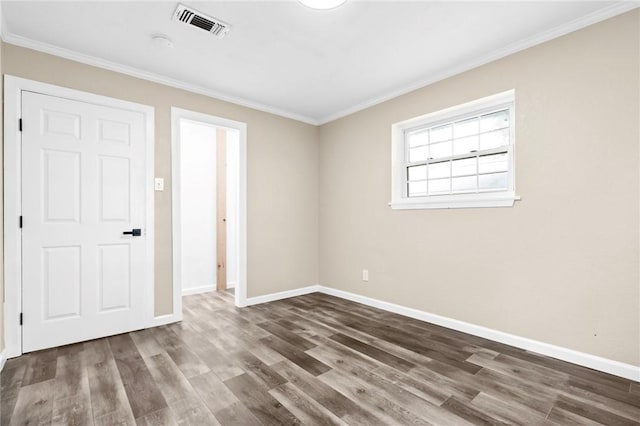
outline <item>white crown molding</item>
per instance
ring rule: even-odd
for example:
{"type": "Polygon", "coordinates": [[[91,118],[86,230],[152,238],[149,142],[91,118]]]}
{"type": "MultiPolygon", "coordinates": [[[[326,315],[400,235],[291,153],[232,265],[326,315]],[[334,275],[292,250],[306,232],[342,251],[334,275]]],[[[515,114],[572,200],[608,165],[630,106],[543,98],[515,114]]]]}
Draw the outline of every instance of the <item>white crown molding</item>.
{"type": "Polygon", "coordinates": [[[319,124],[316,119],[246,99],[230,95],[197,85],[113,62],[46,43],[19,36],[5,31],[2,35],[2,40],[7,43],[49,54],[82,63],[120,73],[141,79],[213,98],[238,105],[302,122],[313,125],[319,124]]]}
{"type": "Polygon", "coordinates": [[[636,1],[621,1],[532,37],[518,41],[484,56],[450,68],[428,78],[378,97],[373,98],[333,114],[318,119],[255,102],[250,100],[229,95],[200,86],[163,76],[77,52],[30,39],[7,32],[0,9],[0,31],[3,41],[12,44],[113,71],[187,91],[207,96],[246,107],[318,126],[325,124],[421,88],[469,70],[591,25],[634,9],[640,7],[640,3],[636,1]]]}
{"type": "Polygon", "coordinates": [[[480,57],[444,70],[423,80],[398,89],[381,96],[369,99],[354,106],[324,117],[318,120],[319,125],[323,125],[411,92],[478,67],[526,49],[543,43],[589,26],[640,7],[640,1],[621,1],[556,27],[533,36],[513,43],[480,57]]]}
{"type": "Polygon", "coordinates": [[[238,105],[314,125],[319,126],[363,110],[453,76],[570,33],[640,7],[640,0],[625,1],[618,2],[566,23],[528,38],[513,43],[480,57],[444,70],[423,80],[362,102],[319,119],[296,113],[220,92],[197,85],[120,64],[20,36],[6,31],[0,7],[0,33],[4,42],[50,54],[86,64],[106,69],[161,84],[210,97],[238,105]]]}

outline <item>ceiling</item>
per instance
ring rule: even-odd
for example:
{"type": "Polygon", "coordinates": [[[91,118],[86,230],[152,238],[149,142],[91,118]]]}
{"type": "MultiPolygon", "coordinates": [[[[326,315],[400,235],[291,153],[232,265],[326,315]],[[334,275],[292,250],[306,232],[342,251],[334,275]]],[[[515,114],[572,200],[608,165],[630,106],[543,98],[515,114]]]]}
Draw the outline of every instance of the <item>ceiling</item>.
{"type": "Polygon", "coordinates": [[[230,24],[231,32],[223,40],[171,20],[178,1],[82,1],[2,1],[2,33],[5,41],[117,70],[315,124],[323,123],[438,80],[626,11],[639,5],[635,2],[605,2],[583,1],[555,2],[510,2],[350,1],[338,8],[326,11],[311,10],[295,1],[214,1],[202,2],[183,0],[185,4],[230,24]],[[173,40],[173,48],[164,48],[152,43],[151,35],[162,34],[173,40]]]}

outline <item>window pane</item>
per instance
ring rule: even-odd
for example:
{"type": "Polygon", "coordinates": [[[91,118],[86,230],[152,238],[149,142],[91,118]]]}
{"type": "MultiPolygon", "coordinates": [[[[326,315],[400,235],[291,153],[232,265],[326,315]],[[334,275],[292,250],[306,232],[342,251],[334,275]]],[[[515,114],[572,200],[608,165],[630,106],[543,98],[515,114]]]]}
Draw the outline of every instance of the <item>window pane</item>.
{"type": "Polygon", "coordinates": [[[454,138],[459,138],[477,134],[479,133],[478,120],[477,118],[472,118],[454,123],[454,138]]]}
{"type": "Polygon", "coordinates": [[[509,145],[509,130],[507,127],[506,129],[498,130],[487,133],[480,135],[480,150],[489,149],[509,145]]]}
{"type": "Polygon", "coordinates": [[[445,141],[452,139],[452,127],[449,123],[449,125],[441,126],[430,129],[430,142],[435,143],[445,141]]]}
{"type": "Polygon", "coordinates": [[[413,148],[409,150],[409,162],[415,162],[426,161],[428,156],[428,146],[421,146],[423,147],[413,148]]]}
{"type": "Polygon", "coordinates": [[[412,182],[408,183],[408,195],[409,197],[416,196],[422,196],[427,195],[427,183],[426,181],[423,181],[419,182],[412,182]]]}
{"type": "Polygon", "coordinates": [[[408,136],[409,143],[409,147],[413,147],[421,145],[425,145],[428,144],[428,134],[427,130],[426,130],[418,132],[410,133],[408,136]]]}
{"type": "Polygon", "coordinates": [[[452,155],[452,141],[447,141],[449,142],[445,142],[434,144],[429,145],[430,149],[430,158],[437,158],[448,157],[452,155]]]}
{"type": "Polygon", "coordinates": [[[450,176],[450,164],[449,160],[444,162],[436,163],[429,164],[429,178],[433,179],[434,178],[441,178],[450,176]]]}
{"type": "Polygon", "coordinates": [[[452,175],[454,176],[469,175],[473,175],[477,174],[476,159],[475,157],[470,158],[452,161],[452,175]]]}
{"type": "Polygon", "coordinates": [[[479,184],[481,190],[503,190],[508,188],[508,173],[497,173],[493,174],[483,175],[479,176],[479,184]]]}
{"type": "Polygon", "coordinates": [[[470,152],[478,150],[478,135],[473,136],[454,140],[454,155],[470,153],[470,152]]]}
{"type": "Polygon", "coordinates": [[[435,180],[429,180],[429,194],[450,193],[450,179],[437,179],[435,180]]]}
{"type": "Polygon", "coordinates": [[[476,188],[477,180],[477,176],[473,176],[469,177],[452,178],[452,192],[475,192],[476,188]]]}
{"type": "Polygon", "coordinates": [[[394,135],[400,136],[400,140],[393,138],[393,153],[401,156],[402,164],[399,168],[393,163],[393,186],[404,193],[399,196],[405,199],[407,208],[423,208],[421,201],[433,199],[433,203],[449,207],[457,207],[459,202],[468,201],[478,202],[478,205],[490,205],[496,196],[509,196],[514,189],[514,163],[513,153],[515,140],[513,111],[512,106],[513,94],[506,92],[495,97],[482,99],[475,110],[468,104],[441,111],[436,114],[413,120],[394,124],[392,128],[394,135]]]}
{"type": "Polygon", "coordinates": [[[479,159],[479,173],[486,173],[508,171],[508,153],[501,153],[499,154],[480,156],[479,159]]]}
{"type": "Polygon", "coordinates": [[[482,116],[480,120],[480,132],[486,132],[498,129],[501,129],[509,126],[509,110],[500,111],[482,116]]]}
{"type": "Polygon", "coordinates": [[[408,167],[408,180],[411,181],[422,180],[426,180],[427,178],[427,166],[425,165],[421,165],[423,166],[418,166],[408,167]]]}

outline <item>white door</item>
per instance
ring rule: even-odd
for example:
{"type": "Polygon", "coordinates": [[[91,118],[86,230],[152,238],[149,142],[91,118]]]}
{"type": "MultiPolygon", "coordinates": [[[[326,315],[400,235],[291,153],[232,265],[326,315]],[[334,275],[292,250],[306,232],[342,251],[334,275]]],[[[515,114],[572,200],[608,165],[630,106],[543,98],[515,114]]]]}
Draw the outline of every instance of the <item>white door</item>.
{"type": "Polygon", "coordinates": [[[23,351],[27,352],[144,328],[146,299],[154,296],[145,292],[145,123],[145,116],[141,113],[22,91],[22,183],[23,351]],[[134,229],[141,229],[141,236],[126,235],[134,229]]]}

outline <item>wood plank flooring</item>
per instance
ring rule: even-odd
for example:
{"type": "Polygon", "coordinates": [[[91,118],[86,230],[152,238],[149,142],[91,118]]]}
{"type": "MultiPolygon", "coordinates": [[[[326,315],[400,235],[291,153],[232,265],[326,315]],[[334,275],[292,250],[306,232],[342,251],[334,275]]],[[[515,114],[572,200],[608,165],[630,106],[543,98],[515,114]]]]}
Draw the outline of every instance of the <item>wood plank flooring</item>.
{"type": "Polygon", "coordinates": [[[184,321],[180,323],[42,351],[9,360],[1,374],[1,425],[313,425],[498,425],[511,424],[534,425],[640,425],[640,384],[465,334],[318,293],[242,309],[234,308],[232,294],[224,292],[184,297],[184,321]]]}

